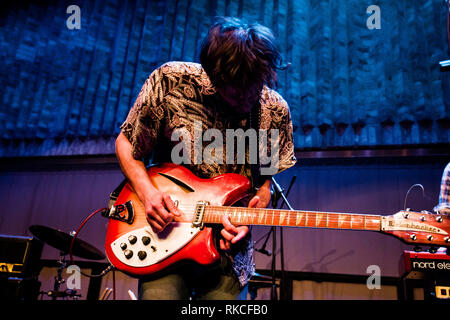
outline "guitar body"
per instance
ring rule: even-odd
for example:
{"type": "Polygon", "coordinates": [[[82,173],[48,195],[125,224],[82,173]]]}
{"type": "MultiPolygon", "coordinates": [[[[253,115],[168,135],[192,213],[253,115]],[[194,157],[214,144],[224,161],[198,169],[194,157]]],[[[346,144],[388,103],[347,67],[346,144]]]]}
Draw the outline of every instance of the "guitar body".
{"type": "MultiPolygon", "coordinates": [[[[180,262],[188,260],[193,261],[201,265],[210,265],[219,260],[219,253],[215,247],[211,228],[195,226],[192,223],[196,204],[200,201],[205,201],[217,206],[231,205],[249,195],[251,186],[250,182],[246,177],[236,174],[225,174],[209,179],[200,179],[183,166],[166,163],[148,168],[148,174],[151,181],[156,188],[170,195],[177,204],[179,209],[185,214],[184,218],[171,223],[160,233],[153,232],[146,218],[144,207],[129,183],[125,185],[115,203],[115,207],[125,203],[135,217],[131,223],[113,219],[109,221],[105,243],[105,251],[110,262],[118,269],[131,276],[142,276],[156,273],[180,262]]],[[[131,214],[129,211],[122,214],[131,214]]]]}

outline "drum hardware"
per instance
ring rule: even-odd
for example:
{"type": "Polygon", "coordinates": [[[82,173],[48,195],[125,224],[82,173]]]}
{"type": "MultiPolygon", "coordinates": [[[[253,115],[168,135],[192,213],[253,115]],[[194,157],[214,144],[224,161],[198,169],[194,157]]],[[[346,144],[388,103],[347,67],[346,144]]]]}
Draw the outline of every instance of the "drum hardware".
{"type": "MultiPolygon", "coordinates": [[[[68,289],[64,291],[60,291],[61,285],[65,283],[65,280],[62,275],[64,269],[69,266],[69,262],[66,258],[66,255],[69,254],[71,244],[74,236],[73,232],[69,234],[59,230],[45,226],[39,225],[32,225],[29,229],[32,234],[43,242],[54,248],[59,250],[59,258],[57,262],[57,274],[54,278],[54,283],[53,290],[49,291],[41,291],[40,294],[45,294],[53,300],[60,298],[70,298],[77,300],[82,296],[76,290],[68,289]]],[[[72,254],[79,257],[92,260],[102,260],[106,257],[103,253],[93,246],[86,242],[78,238],[76,238],[73,244],[72,250],[72,254]]]]}

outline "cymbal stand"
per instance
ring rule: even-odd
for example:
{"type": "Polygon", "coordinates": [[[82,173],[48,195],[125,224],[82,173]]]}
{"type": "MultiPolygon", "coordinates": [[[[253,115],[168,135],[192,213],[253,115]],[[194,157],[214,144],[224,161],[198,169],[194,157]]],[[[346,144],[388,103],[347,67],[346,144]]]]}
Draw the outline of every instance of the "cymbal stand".
{"type": "MultiPolygon", "coordinates": [[[[278,209],[283,209],[284,204],[286,204],[290,211],[295,211],[287,199],[287,195],[288,195],[296,179],[296,176],[293,176],[286,194],[285,196],[284,191],[277,182],[273,176],[272,179],[273,185],[276,194],[277,193],[282,197],[283,201],[278,209]]],[[[280,249],[281,269],[280,294],[282,299],[285,299],[285,293],[284,291],[286,282],[285,281],[284,255],[284,246],[283,233],[283,229],[284,228],[280,227],[280,249]]]]}
{"type": "Polygon", "coordinates": [[[66,252],[60,251],[60,256],[57,262],[58,267],[57,270],[57,276],[54,277],[54,283],[53,290],[46,292],[41,292],[41,294],[45,294],[55,300],[58,298],[72,297],[74,300],[78,300],[79,297],[81,297],[81,294],[77,294],[76,290],[70,290],[70,289],[63,291],[59,291],[61,285],[65,283],[65,281],[62,276],[62,272],[67,266],[67,261],[65,257],[66,252]]]}
{"type": "MultiPolygon", "coordinates": [[[[62,272],[64,268],[65,268],[67,264],[65,260],[65,256],[64,252],[60,251],[60,257],[58,261],[57,260],[58,267],[57,272],[57,276],[53,279],[55,279],[53,293],[59,292],[59,290],[60,286],[66,281],[62,278],[62,272]]],[[[56,299],[56,295],[52,295],[52,299],[54,300],[56,299]]]]}

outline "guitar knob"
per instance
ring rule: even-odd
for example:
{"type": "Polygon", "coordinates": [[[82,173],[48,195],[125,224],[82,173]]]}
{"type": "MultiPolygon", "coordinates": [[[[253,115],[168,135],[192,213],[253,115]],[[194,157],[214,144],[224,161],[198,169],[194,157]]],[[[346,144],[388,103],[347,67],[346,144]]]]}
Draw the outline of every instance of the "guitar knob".
{"type": "Polygon", "coordinates": [[[127,244],[125,243],[121,243],[120,246],[121,249],[123,250],[127,249],[127,244]]]}
{"type": "Polygon", "coordinates": [[[133,251],[129,250],[125,250],[124,254],[127,259],[130,259],[133,255],[133,251]]]}
{"type": "Polygon", "coordinates": [[[436,219],[437,222],[441,223],[443,220],[442,216],[437,216],[436,219]]]}
{"type": "Polygon", "coordinates": [[[428,235],[427,238],[430,242],[431,241],[433,240],[433,236],[432,235],[428,235]]]}
{"type": "Polygon", "coordinates": [[[141,238],[143,244],[146,245],[148,245],[151,241],[150,237],[146,236],[144,236],[143,238],[142,236],[142,240],[141,238]]]}
{"type": "Polygon", "coordinates": [[[414,241],[417,239],[417,236],[413,234],[410,236],[410,239],[414,241]]]}
{"type": "Polygon", "coordinates": [[[139,251],[138,254],[138,256],[140,260],[144,260],[146,258],[147,254],[145,251],[139,251]]]}
{"type": "Polygon", "coordinates": [[[137,240],[137,237],[133,235],[131,235],[128,237],[128,241],[131,243],[129,244],[135,244],[137,240]]]}
{"type": "Polygon", "coordinates": [[[450,243],[450,237],[445,237],[444,240],[446,243],[450,243]]]}

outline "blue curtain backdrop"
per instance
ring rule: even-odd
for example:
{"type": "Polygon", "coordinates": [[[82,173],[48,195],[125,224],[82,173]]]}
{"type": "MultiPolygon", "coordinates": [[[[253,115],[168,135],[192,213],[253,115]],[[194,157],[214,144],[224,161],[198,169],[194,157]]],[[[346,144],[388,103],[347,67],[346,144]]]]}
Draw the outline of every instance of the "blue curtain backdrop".
{"type": "Polygon", "coordinates": [[[145,80],[152,70],[168,60],[197,61],[198,45],[215,15],[227,15],[241,17],[251,22],[257,21],[271,28],[277,36],[284,57],[292,66],[279,74],[279,91],[290,105],[294,127],[295,146],[300,149],[317,149],[441,144],[450,142],[450,72],[440,72],[438,62],[450,58],[446,29],[448,8],[443,0],[412,1],[404,0],[379,1],[367,0],[203,0],[133,1],[93,0],[37,2],[10,4],[0,15],[0,129],[1,144],[0,157],[19,156],[98,154],[114,153],[114,140],[121,124],[145,80]],[[81,10],[81,29],[68,30],[66,7],[76,4],[81,10]],[[381,29],[369,29],[366,22],[372,14],[365,11],[373,3],[380,8],[381,29]]]}

